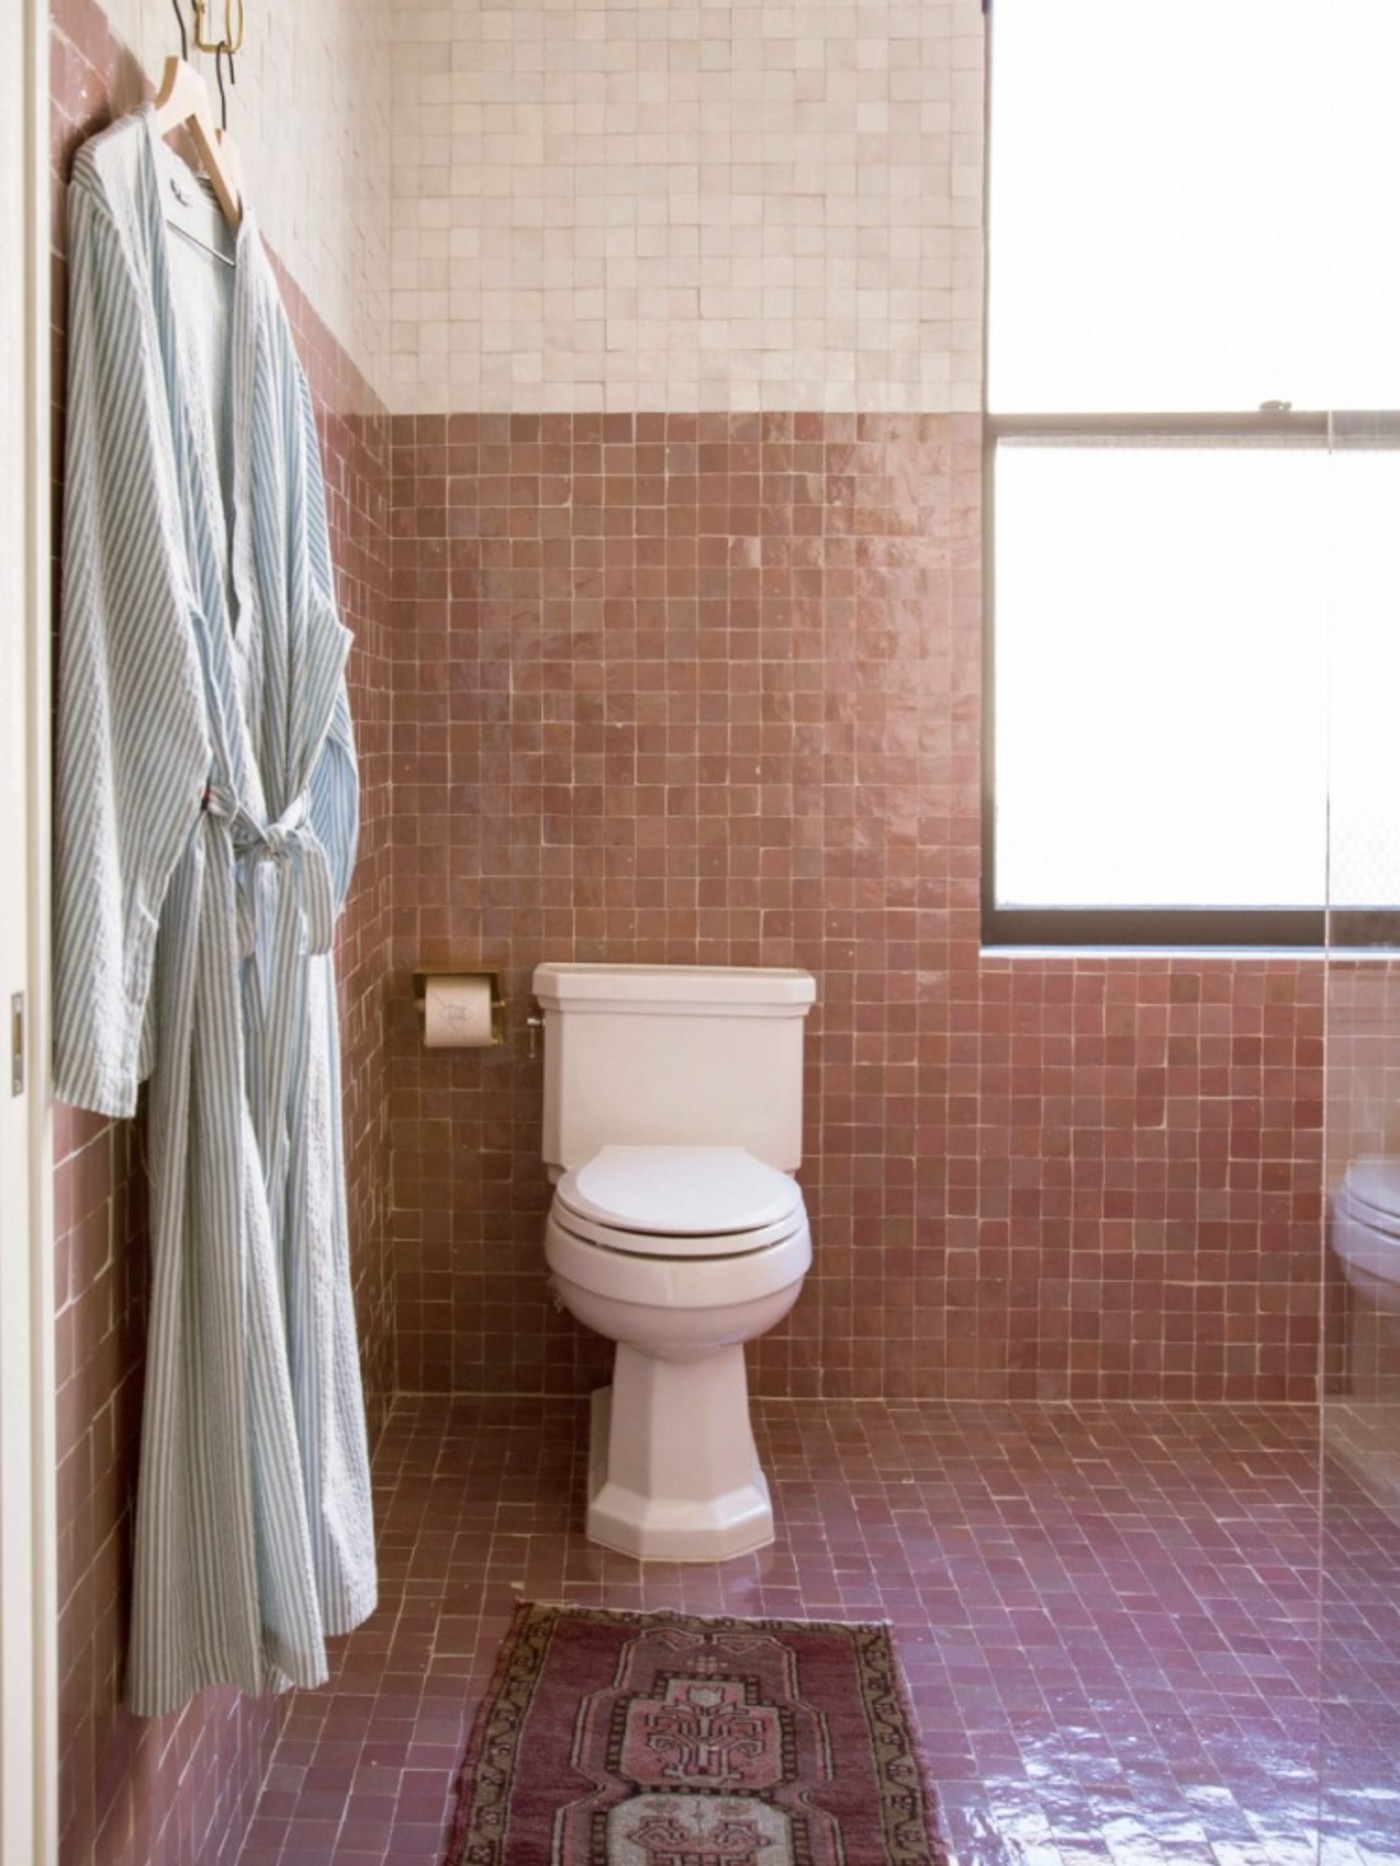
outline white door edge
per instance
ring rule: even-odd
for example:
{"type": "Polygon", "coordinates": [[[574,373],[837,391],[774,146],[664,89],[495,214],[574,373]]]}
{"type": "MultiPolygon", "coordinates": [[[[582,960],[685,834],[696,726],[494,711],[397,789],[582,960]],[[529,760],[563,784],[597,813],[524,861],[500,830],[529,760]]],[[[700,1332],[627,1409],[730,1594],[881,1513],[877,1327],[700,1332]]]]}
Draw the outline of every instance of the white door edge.
{"type": "Polygon", "coordinates": [[[50,695],[50,397],[48,31],[45,0],[0,5],[0,625],[0,1132],[0,1866],[52,1866],[57,1858],[57,1674],[56,1460],[53,1331],[53,1225],[48,958],[50,695]],[[23,1007],[23,1089],[12,1083],[12,1027],[16,998],[23,1007]]]}

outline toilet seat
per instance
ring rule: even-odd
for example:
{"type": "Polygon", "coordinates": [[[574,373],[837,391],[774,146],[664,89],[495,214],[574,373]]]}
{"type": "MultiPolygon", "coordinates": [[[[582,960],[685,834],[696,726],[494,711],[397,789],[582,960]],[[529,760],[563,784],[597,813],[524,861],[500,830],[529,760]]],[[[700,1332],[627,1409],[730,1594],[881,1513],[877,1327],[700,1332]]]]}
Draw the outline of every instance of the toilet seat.
{"type": "Polygon", "coordinates": [[[801,1190],[796,1181],[739,1147],[695,1146],[607,1146],[582,1166],[565,1173],[556,1187],[553,1220],[575,1236],[600,1247],[637,1256],[685,1258],[736,1256],[780,1245],[807,1223],[801,1190]]]}

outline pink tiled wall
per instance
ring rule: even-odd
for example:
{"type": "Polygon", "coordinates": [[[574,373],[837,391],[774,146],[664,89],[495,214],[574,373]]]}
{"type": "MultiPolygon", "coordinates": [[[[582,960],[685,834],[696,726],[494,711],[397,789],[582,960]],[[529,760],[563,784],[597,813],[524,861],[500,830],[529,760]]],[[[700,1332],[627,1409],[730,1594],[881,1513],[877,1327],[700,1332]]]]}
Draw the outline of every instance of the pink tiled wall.
{"type": "Polygon", "coordinates": [[[980,433],[977,417],[801,414],[395,417],[392,462],[395,843],[391,1059],[400,1385],[407,1389],[575,1392],[602,1376],[606,1350],[547,1302],[541,1255],[540,1075],[524,1025],[532,966],[542,958],[809,966],[820,990],[809,1033],[804,1183],[815,1226],[816,1266],[793,1316],[751,1354],[756,1386],[770,1394],[1310,1399],[1316,1394],[1323,1092],[1321,967],[1285,959],[988,957],[979,954],[980,433]],[[510,997],[510,1043],[500,1051],[425,1052],[409,999],[412,967],[456,962],[499,967],[510,997]]]}
{"type": "MultiPolygon", "coordinates": [[[[143,1374],[147,1255],[140,1122],[118,1124],[59,1107],[56,1120],[58,1499],[60,1626],[61,1861],[68,1866],[174,1866],[235,1858],[286,1705],[208,1692],[180,1714],[154,1721],[133,1720],[119,1706],[143,1374]]],[[[388,869],[387,426],[373,397],[299,291],[284,277],[284,290],[317,405],[326,468],[332,538],[343,614],[357,635],[350,671],[362,769],[364,818],[356,883],[338,939],[352,1257],[373,1435],[392,1390],[392,1285],[383,1245],[388,1163],[382,1004],[387,950],[388,869]]],[[[52,15],[56,394],[62,389],[62,185],[74,147],[109,118],[113,88],[131,89],[124,54],[93,0],[55,0],[52,15]]],[[[61,410],[57,408],[55,460],[61,464],[61,410]]]]}

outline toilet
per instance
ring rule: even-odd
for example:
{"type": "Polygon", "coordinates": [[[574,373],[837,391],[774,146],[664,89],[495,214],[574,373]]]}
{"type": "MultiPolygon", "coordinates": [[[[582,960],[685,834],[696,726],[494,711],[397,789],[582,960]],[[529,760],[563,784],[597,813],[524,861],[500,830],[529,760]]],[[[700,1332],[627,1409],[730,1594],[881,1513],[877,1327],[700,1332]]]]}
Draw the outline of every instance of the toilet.
{"type": "Polygon", "coordinates": [[[1400,1157],[1364,1156],[1352,1161],[1334,1198],[1332,1210],[1331,1244],[1349,1284],[1379,1310],[1400,1315],[1400,1157]]]}
{"type": "Polygon", "coordinates": [[[580,1322],[616,1343],[612,1384],[593,1395],[586,1533],[595,1542],[641,1559],[712,1562],[746,1553],[774,1540],[773,1510],[750,1425],[744,1344],[775,1325],[793,1307],[812,1259],[810,1229],[795,1172],[801,1160],[803,1020],[815,998],[815,980],[806,971],[786,969],[550,963],[537,966],[533,981],[544,1030],[543,1156],[555,1191],[545,1231],[545,1258],[556,1299],[580,1322]]]}

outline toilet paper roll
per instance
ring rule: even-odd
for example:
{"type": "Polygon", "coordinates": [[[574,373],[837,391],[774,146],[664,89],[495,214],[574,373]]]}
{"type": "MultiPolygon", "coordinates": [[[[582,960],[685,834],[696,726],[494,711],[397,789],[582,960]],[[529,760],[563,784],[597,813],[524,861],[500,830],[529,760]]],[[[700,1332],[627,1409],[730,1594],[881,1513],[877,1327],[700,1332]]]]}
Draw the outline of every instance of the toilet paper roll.
{"type": "Polygon", "coordinates": [[[491,983],[489,979],[472,977],[431,976],[426,979],[424,1001],[425,1045],[429,1047],[482,1047],[492,1045],[493,1039],[491,983]]]}

